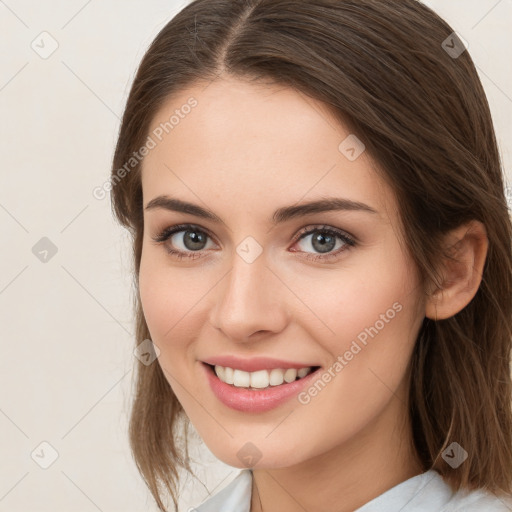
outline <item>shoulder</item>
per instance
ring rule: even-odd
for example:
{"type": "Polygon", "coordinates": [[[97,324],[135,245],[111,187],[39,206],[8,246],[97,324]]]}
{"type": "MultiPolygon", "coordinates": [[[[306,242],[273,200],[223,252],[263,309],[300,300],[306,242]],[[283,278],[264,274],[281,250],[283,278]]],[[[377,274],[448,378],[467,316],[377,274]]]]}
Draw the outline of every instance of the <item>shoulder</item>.
{"type": "Polygon", "coordinates": [[[512,496],[499,496],[487,491],[481,489],[474,491],[460,491],[454,494],[442,512],[478,512],[482,511],[491,512],[512,512],[512,496]]]}
{"type": "Polygon", "coordinates": [[[252,488],[252,474],[250,470],[246,469],[241,471],[228,485],[216,494],[208,499],[200,505],[194,508],[190,509],[190,512],[219,512],[220,509],[223,512],[250,512],[250,508],[252,488]]]}
{"type": "Polygon", "coordinates": [[[375,512],[397,510],[404,512],[512,512],[512,502],[511,497],[499,497],[482,489],[471,491],[463,489],[455,493],[436,470],[430,470],[426,472],[411,478],[392,488],[360,508],[356,512],[375,512]]]}
{"type": "Polygon", "coordinates": [[[484,489],[473,490],[461,489],[455,494],[440,474],[432,470],[424,474],[429,476],[429,485],[424,488],[426,502],[430,501],[429,496],[435,500],[439,498],[440,512],[512,512],[512,496],[498,496],[484,489]]]}

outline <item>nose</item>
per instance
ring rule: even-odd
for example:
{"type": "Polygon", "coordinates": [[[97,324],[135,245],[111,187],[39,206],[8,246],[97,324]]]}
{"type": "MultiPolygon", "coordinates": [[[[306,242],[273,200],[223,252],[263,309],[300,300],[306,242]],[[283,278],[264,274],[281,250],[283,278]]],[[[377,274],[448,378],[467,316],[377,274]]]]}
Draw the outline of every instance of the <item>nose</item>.
{"type": "Polygon", "coordinates": [[[237,254],[234,255],[232,268],[217,287],[217,294],[214,298],[215,303],[210,312],[209,319],[212,326],[222,332],[224,336],[236,342],[247,342],[280,332],[284,329],[288,321],[286,307],[285,286],[269,267],[263,253],[252,263],[247,262],[237,254]]]}

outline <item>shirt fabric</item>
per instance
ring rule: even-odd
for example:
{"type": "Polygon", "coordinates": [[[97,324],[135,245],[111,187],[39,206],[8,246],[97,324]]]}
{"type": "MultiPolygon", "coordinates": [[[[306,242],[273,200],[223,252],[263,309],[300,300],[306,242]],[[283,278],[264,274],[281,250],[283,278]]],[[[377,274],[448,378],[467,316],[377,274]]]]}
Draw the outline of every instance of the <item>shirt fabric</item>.
{"type": "MultiPolygon", "coordinates": [[[[430,470],[424,473],[415,476],[395,486],[353,512],[512,512],[512,498],[497,497],[493,494],[481,489],[473,491],[463,490],[454,493],[438,472],[434,470],[430,470]]],[[[250,512],[252,485],[252,470],[246,469],[240,472],[230,484],[199,506],[190,510],[200,512],[250,512]]]]}

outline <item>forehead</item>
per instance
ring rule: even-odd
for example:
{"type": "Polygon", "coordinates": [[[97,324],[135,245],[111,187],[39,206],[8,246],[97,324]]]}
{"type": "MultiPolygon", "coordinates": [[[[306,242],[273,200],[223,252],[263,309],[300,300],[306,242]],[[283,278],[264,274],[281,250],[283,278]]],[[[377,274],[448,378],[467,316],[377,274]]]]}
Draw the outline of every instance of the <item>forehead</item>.
{"type": "Polygon", "coordinates": [[[375,164],[364,150],[358,158],[354,159],[362,148],[352,133],[335,118],[325,105],[291,88],[275,84],[270,85],[223,78],[209,83],[198,83],[181,91],[165,102],[151,123],[149,134],[156,146],[145,156],[142,167],[142,180],[145,205],[153,197],[166,193],[186,200],[219,198],[226,212],[260,210],[267,204],[271,208],[319,197],[342,197],[371,204],[378,211],[395,209],[391,191],[375,171],[375,164]]]}

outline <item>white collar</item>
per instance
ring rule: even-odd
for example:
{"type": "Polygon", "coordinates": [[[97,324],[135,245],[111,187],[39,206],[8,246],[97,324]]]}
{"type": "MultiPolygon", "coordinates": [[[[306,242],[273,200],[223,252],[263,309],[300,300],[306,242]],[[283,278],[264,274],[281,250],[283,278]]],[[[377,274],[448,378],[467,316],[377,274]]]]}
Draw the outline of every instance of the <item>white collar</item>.
{"type": "Polygon", "coordinates": [[[250,512],[252,488],[252,472],[248,468],[240,472],[231,483],[201,505],[191,510],[198,512],[250,512]]]}
{"type": "MultiPolygon", "coordinates": [[[[429,512],[441,510],[445,512],[479,511],[494,512],[510,512],[512,508],[512,499],[499,498],[481,489],[473,491],[461,490],[454,494],[450,487],[438,472],[432,469],[400,483],[364,505],[353,512],[395,512],[399,510],[403,512],[429,512]]],[[[252,470],[244,469],[223,489],[196,508],[190,509],[196,512],[250,512],[252,488],[252,470]]]]}

